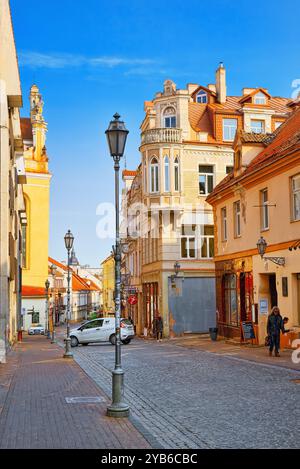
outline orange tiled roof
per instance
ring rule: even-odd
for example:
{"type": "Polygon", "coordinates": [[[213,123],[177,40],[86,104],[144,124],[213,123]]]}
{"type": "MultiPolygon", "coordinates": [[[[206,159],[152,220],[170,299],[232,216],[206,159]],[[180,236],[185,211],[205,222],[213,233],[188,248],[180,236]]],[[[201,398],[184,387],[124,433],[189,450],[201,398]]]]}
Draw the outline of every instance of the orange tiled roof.
{"type": "Polygon", "coordinates": [[[268,146],[258,155],[252,160],[245,172],[247,174],[253,171],[256,166],[262,164],[271,159],[276,160],[283,156],[294,147],[300,149],[300,108],[298,108],[276,131],[274,134],[275,136],[268,146]]]}
{"type": "MultiPolygon", "coordinates": [[[[88,279],[82,278],[71,269],[70,270],[70,271],[72,275],[72,290],[75,291],[80,291],[84,290],[93,291],[98,291],[100,290],[98,286],[88,279]],[[90,284],[86,283],[90,281],[90,284]]],[[[50,257],[49,256],[49,261],[65,271],[68,271],[68,267],[65,265],[61,263],[50,257]]]]}
{"type": "Polygon", "coordinates": [[[259,92],[263,93],[264,94],[269,98],[271,98],[271,96],[265,89],[261,88],[257,88],[250,93],[243,96],[242,97],[240,100],[240,103],[242,103],[246,101],[250,98],[251,98],[256,94],[259,92]]]}
{"type": "Polygon", "coordinates": [[[44,297],[45,299],[45,288],[41,287],[27,286],[22,286],[22,297],[44,297]]]}
{"type": "Polygon", "coordinates": [[[268,142],[273,134],[258,133],[252,132],[248,132],[241,130],[238,133],[237,137],[239,137],[242,143],[264,143],[262,144],[268,143],[268,142]]]}
{"type": "Polygon", "coordinates": [[[207,199],[208,201],[215,196],[231,186],[245,179],[255,172],[259,171],[264,167],[286,157],[290,152],[298,150],[300,151],[300,106],[289,117],[273,134],[273,139],[270,139],[270,143],[253,159],[243,173],[236,177],[231,173],[218,184],[207,199]]]}
{"type": "Polygon", "coordinates": [[[138,171],[129,170],[125,169],[127,170],[124,170],[122,174],[123,174],[123,177],[130,176],[128,177],[132,177],[136,176],[137,172],[138,171]]]}
{"type": "MultiPolygon", "coordinates": [[[[208,132],[208,143],[215,143],[216,141],[214,137],[213,125],[214,113],[229,114],[237,116],[242,115],[242,106],[240,101],[241,97],[239,96],[227,96],[225,103],[213,103],[207,104],[191,102],[189,104],[189,118],[190,124],[194,131],[199,132],[208,132]]],[[[291,113],[291,109],[290,105],[292,101],[291,99],[278,97],[271,97],[266,108],[274,110],[274,115],[288,115],[291,113]]]]}
{"type": "Polygon", "coordinates": [[[22,118],[20,119],[21,123],[21,130],[22,138],[25,140],[33,140],[32,126],[30,118],[22,118]]]}

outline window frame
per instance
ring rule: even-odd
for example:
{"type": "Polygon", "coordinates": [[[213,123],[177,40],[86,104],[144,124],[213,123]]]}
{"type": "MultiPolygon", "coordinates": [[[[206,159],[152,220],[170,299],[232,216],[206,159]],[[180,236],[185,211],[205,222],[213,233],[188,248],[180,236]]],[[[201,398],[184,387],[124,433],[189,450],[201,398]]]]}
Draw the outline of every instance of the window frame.
{"type": "Polygon", "coordinates": [[[265,94],[260,91],[254,95],[253,98],[253,104],[262,105],[266,105],[267,103],[267,98],[265,94]],[[260,101],[259,100],[264,102],[258,102],[256,101],[260,101]]]}
{"type": "Polygon", "coordinates": [[[235,138],[238,127],[238,119],[234,118],[223,118],[222,121],[222,133],[223,141],[228,142],[233,142],[235,138]],[[233,125],[226,125],[226,121],[235,121],[236,125],[235,128],[235,132],[233,136],[229,138],[225,138],[225,128],[229,128],[232,129],[233,127],[233,125]]]}
{"type": "Polygon", "coordinates": [[[270,226],[269,207],[269,205],[268,188],[265,188],[260,191],[260,195],[261,215],[261,231],[265,231],[269,230],[270,226]],[[264,195],[267,194],[267,197],[265,201],[264,195]]]}
{"type": "Polygon", "coordinates": [[[196,98],[196,102],[202,104],[208,104],[208,96],[207,92],[203,91],[205,90],[201,90],[197,93],[196,98]],[[197,99],[200,97],[200,100],[197,99]],[[201,99],[203,98],[204,100],[201,99]]]}
{"type": "Polygon", "coordinates": [[[191,260],[189,259],[196,260],[197,258],[197,226],[195,225],[182,224],[181,228],[180,245],[180,255],[181,259],[186,259],[191,260]],[[191,229],[194,231],[194,235],[183,234],[184,228],[186,226],[190,226],[195,227],[195,230],[191,229]],[[186,245],[187,257],[183,256],[182,245],[182,240],[186,238],[187,243],[186,245]],[[190,252],[191,250],[190,245],[190,241],[193,240],[194,242],[194,256],[190,256],[190,252]]]}
{"type": "Polygon", "coordinates": [[[170,191],[170,159],[168,155],[165,155],[164,160],[164,192],[169,193],[170,191]]]}
{"type": "Polygon", "coordinates": [[[215,169],[214,165],[208,164],[207,165],[199,164],[198,167],[198,176],[199,192],[199,196],[203,196],[207,197],[214,189],[215,183],[215,169]],[[205,177],[205,193],[201,193],[200,190],[200,177],[204,177],[203,176],[205,177]],[[200,172],[200,168],[204,168],[206,165],[206,167],[211,167],[212,169],[212,173],[201,171],[200,172]],[[209,181],[208,177],[212,179],[212,189],[210,192],[208,191],[209,187],[209,181]]]}
{"type": "MultiPolygon", "coordinates": [[[[251,132],[257,134],[261,134],[265,133],[266,125],[266,123],[264,119],[251,119],[250,122],[250,126],[251,132]],[[261,123],[262,125],[261,130],[260,128],[258,132],[258,130],[255,130],[255,123],[261,123]],[[254,123],[254,127],[253,125],[254,123]]],[[[256,128],[258,129],[258,127],[256,128]]]]}
{"type": "Polygon", "coordinates": [[[159,159],[155,156],[153,156],[150,163],[149,172],[150,179],[149,183],[150,194],[155,194],[159,193],[159,186],[160,188],[159,181],[159,159]],[[153,163],[155,159],[156,163],[153,163]]]}
{"type": "Polygon", "coordinates": [[[180,190],[180,163],[179,158],[177,155],[174,160],[174,192],[179,192],[180,190]]]}
{"type": "Polygon", "coordinates": [[[234,219],[234,237],[236,238],[240,238],[241,236],[241,201],[239,200],[237,201],[235,201],[233,205],[234,219]],[[239,210],[238,208],[239,206],[239,210]]]}
{"type": "Polygon", "coordinates": [[[166,128],[177,128],[177,116],[175,107],[169,106],[163,110],[163,127],[166,128]],[[167,126],[167,121],[170,121],[168,125],[167,126]]]}
{"type": "Polygon", "coordinates": [[[204,225],[203,228],[204,233],[203,234],[200,230],[200,249],[199,251],[200,255],[200,259],[212,260],[214,257],[214,238],[215,240],[214,232],[213,235],[206,235],[205,232],[205,228],[206,226],[213,227],[214,229],[214,225],[204,225]],[[213,256],[211,257],[209,256],[210,246],[210,242],[211,238],[213,241],[213,256]],[[206,242],[206,251],[207,256],[202,256],[202,250],[205,240],[206,242]]]}
{"type": "MultiPolygon", "coordinates": [[[[300,182],[300,173],[298,173],[291,177],[291,194],[292,214],[292,221],[295,222],[300,221],[300,207],[299,210],[299,214],[297,219],[296,214],[296,202],[295,204],[296,199],[295,195],[297,195],[300,199],[300,188],[295,190],[294,187],[294,180],[299,179],[300,182]],[[299,197],[298,195],[299,193],[299,197]]],[[[300,206],[300,201],[299,204],[300,206]]]]}
{"type": "Polygon", "coordinates": [[[229,241],[228,240],[228,224],[227,211],[227,207],[223,207],[222,209],[221,207],[221,238],[223,242],[229,241]]]}

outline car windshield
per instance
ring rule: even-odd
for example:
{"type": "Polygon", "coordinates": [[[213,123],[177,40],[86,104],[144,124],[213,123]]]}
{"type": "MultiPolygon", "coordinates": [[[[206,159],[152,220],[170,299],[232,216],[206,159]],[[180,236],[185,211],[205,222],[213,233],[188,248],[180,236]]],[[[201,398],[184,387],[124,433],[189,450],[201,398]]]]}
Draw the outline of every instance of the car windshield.
{"type": "Polygon", "coordinates": [[[126,319],[122,319],[121,322],[127,326],[132,326],[132,322],[131,324],[130,320],[126,319]]]}

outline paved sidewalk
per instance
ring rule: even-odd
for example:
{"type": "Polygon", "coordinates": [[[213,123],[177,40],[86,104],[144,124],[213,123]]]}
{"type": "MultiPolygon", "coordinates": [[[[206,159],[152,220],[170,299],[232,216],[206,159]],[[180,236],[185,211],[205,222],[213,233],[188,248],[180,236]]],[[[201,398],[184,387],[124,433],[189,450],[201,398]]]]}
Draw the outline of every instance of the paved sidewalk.
{"type": "Polygon", "coordinates": [[[198,334],[190,334],[185,336],[168,340],[164,342],[183,347],[200,350],[215,354],[233,357],[258,363],[293,369],[300,371],[300,364],[294,363],[293,364],[292,357],[293,350],[289,349],[284,349],[280,351],[280,357],[269,357],[268,351],[267,347],[248,344],[241,344],[237,342],[235,343],[224,340],[212,341],[209,336],[198,334]]]}
{"type": "Polygon", "coordinates": [[[107,397],[94,382],[73,360],[66,360],[62,358],[62,349],[56,345],[52,345],[44,336],[30,337],[26,336],[22,344],[17,345],[9,355],[7,364],[0,366],[0,449],[58,449],[62,448],[101,449],[150,448],[150,444],[146,440],[135,428],[128,419],[113,419],[106,417],[107,397]],[[67,403],[65,399],[72,397],[97,397],[102,400],[98,403],[67,403]]]}

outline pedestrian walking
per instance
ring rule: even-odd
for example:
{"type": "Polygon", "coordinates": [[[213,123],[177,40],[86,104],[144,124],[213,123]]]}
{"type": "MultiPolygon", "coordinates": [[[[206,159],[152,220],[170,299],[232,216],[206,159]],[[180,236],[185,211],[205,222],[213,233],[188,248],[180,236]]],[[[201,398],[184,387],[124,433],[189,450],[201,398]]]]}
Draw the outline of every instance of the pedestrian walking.
{"type": "Polygon", "coordinates": [[[154,320],[154,333],[156,336],[157,342],[162,342],[163,330],[163,321],[160,315],[154,320]]]}
{"type": "Polygon", "coordinates": [[[276,305],[272,310],[268,318],[267,327],[267,332],[269,340],[269,356],[272,356],[274,348],[275,350],[275,356],[278,357],[280,356],[279,352],[280,348],[280,333],[289,332],[284,329],[285,322],[280,314],[280,310],[276,305]]]}

